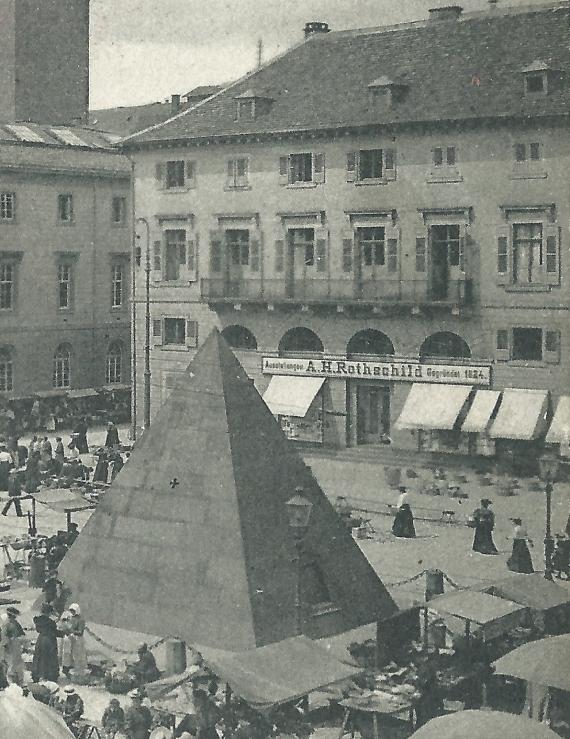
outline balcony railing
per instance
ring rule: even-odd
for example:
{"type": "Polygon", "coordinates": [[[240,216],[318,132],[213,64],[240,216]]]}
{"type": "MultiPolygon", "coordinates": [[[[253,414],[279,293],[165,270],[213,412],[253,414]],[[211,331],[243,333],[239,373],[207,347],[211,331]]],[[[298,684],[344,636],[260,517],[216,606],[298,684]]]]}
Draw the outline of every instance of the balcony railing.
{"type": "Polygon", "coordinates": [[[209,302],[246,302],[322,304],[327,303],[366,305],[380,303],[422,305],[467,305],[471,299],[471,280],[450,280],[444,285],[435,286],[427,280],[367,280],[361,281],[324,279],[298,280],[250,278],[235,279],[213,278],[202,278],[201,283],[201,294],[203,299],[209,302]]]}

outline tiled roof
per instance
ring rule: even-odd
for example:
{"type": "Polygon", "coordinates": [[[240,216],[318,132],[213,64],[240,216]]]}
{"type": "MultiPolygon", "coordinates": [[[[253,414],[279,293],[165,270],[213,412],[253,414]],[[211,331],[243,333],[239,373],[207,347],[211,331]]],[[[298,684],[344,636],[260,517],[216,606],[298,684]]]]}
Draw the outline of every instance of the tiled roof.
{"type": "Polygon", "coordinates": [[[121,136],[125,136],[162,122],[171,117],[171,102],[155,102],[134,106],[124,106],[106,109],[91,110],[89,114],[90,125],[100,131],[108,131],[121,136]]]}
{"type": "Polygon", "coordinates": [[[535,116],[567,114],[570,102],[570,12],[566,3],[554,5],[499,9],[464,15],[459,20],[432,20],[386,28],[316,34],[256,72],[229,86],[213,97],[163,123],[129,137],[125,142],[126,146],[147,142],[294,130],[339,128],[352,126],[516,116],[535,116]],[[524,96],[523,71],[539,58],[559,75],[556,84],[550,85],[548,95],[524,96]],[[381,111],[371,110],[369,83],[382,77],[395,80],[407,90],[397,102],[381,111]],[[275,100],[269,111],[255,119],[236,119],[236,97],[251,88],[275,100]]]}
{"type": "Polygon", "coordinates": [[[8,143],[41,146],[94,149],[111,149],[118,140],[117,136],[80,126],[57,126],[27,122],[0,123],[0,143],[8,143]]]}

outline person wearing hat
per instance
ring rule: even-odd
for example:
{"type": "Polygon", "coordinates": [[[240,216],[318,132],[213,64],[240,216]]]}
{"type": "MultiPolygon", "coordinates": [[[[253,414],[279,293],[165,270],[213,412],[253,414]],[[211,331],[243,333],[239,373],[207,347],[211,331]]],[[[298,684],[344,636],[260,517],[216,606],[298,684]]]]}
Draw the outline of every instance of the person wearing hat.
{"type": "Polygon", "coordinates": [[[81,676],[85,675],[88,669],[87,662],[87,657],[85,645],[84,634],[86,626],[85,619],[82,617],[79,605],[74,603],[69,606],[69,611],[71,614],[70,625],[71,654],[73,665],[74,675],[81,676]]]}
{"type": "Polygon", "coordinates": [[[138,659],[136,663],[129,664],[128,671],[135,676],[139,685],[155,681],[160,677],[160,672],[157,667],[155,659],[147,644],[144,642],[139,645],[137,651],[138,659]]]}
{"type": "Polygon", "coordinates": [[[149,708],[143,704],[144,693],[136,689],[129,692],[129,696],[131,703],[127,708],[125,712],[125,728],[128,739],[149,739],[152,722],[152,717],[149,708]]]}
{"type": "Polygon", "coordinates": [[[125,723],[125,713],[117,698],[112,698],[105,709],[101,720],[101,724],[104,733],[105,739],[114,739],[117,732],[123,732],[125,723]]]}
{"type": "Polygon", "coordinates": [[[528,536],[526,529],[522,524],[521,518],[513,518],[512,521],[514,525],[512,553],[507,562],[508,569],[515,572],[527,574],[533,573],[534,569],[530,552],[527,543],[531,546],[533,545],[532,541],[528,536]]]}
{"type": "Polygon", "coordinates": [[[55,613],[49,603],[43,603],[41,607],[41,613],[33,619],[35,628],[38,633],[32,663],[32,679],[34,683],[43,680],[57,682],[59,675],[59,667],[57,637],[63,637],[63,632],[58,629],[54,619],[55,613]]]}
{"type": "Polygon", "coordinates": [[[72,641],[71,612],[66,609],[61,615],[58,626],[63,635],[60,642],[59,657],[63,674],[68,678],[70,677],[71,668],[73,667],[72,650],[72,641]]]}
{"type": "Polygon", "coordinates": [[[22,686],[24,680],[24,664],[22,654],[23,640],[25,633],[17,618],[21,613],[15,606],[8,606],[6,610],[7,618],[7,622],[2,631],[4,650],[4,657],[7,664],[7,677],[10,683],[15,683],[22,686]]]}
{"type": "Polygon", "coordinates": [[[112,449],[120,446],[120,442],[118,430],[115,424],[111,420],[107,425],[107,431],[104,446],[109,449],[112,449]]]}
{"type": "Polygon", "coordinates": [[[63,718],[68,727],[72,728],[77,721],[83,716],[84,710],[84,703],[81,697],[77,693],[74,687],[68,684],[64,689],[64,700],[61,707],[63,718]]]}
{"type": "Polygon", "coordinates": [[[481,506],[475,510],[471,517],[475,528],[472,550],[484,554],[489,554],[493,555],[498,554],[492,535],[495,521],[494,513],[490,510],[491,500],[485,498],[481,500],[481,506]]]}

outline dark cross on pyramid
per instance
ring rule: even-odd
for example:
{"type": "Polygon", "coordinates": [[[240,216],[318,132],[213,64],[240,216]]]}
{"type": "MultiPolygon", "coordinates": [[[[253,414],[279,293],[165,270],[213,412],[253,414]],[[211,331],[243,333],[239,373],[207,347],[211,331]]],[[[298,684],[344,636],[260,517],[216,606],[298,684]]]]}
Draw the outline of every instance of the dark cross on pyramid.
{"type": "Polygon", "coordinates": [[[287,503],[299,485],[314,506],[305,539],[300,581],[304,634],[323,637],[391,616],[398,608],[339,518],[298,452],[287,440],[246,373],[218,331],[212,331],[143,436],[61,564],[60,572],[89,621],[160,636],[173,634],[190,644],[240,651],[278,641],[296,635],[295,600],[297,577],[293,534],[288,524],[287,503]]]}

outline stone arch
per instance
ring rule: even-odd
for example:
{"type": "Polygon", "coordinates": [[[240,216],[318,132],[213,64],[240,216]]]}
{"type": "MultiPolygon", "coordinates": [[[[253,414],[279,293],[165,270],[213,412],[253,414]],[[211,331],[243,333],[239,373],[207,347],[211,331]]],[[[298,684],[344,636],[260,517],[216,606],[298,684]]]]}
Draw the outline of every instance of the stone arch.
{"type": "Polygon", "coordinates": [[[390,338],[385,334],[378,330],[369,328],[360,331],[352,336],[347,345],[347,357],[357,354],[362,355],[377,355],[382,356],[389,355],[393,355],[395,352],[393,344],[390,338]]]}
{"type": "Polygon", "coordinates": [[[227,342],[233,349],[242,350],[255,350],[259,347],[255,336],[248,328],[237,324],[236,324],[225,327],[222,331],[222,335],[227,342]]]}
{"type": "Polygon", "coordinates": [[[449,358],[460,358],[467,359],[472,357],[471,350],[467,342],[460,336],[452,332],[443,331],[435,333],[427,337],[420,347],[420,358],[422,361],[428,357],[449,358]]]}
{"type": "Polygon", "coordinates": [[[322,353],[324,349],[322,342],[318,335],[310,329],[303,327],[297,327],[289,330],[283,335],[279,343],[279,353],[290,352],[313,352],[322,353]]]}

